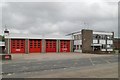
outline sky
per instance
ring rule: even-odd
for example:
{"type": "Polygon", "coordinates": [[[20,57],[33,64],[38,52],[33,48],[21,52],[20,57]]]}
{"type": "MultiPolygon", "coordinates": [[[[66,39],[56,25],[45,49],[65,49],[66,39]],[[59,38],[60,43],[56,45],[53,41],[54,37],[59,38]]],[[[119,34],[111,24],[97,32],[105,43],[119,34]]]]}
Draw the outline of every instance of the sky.
{"type": "Polygon", "coordinates": [[[77,2],[2,2],[0,5],[0,9],[1,13],[0,14],[2,18],[0,19],[0,23],[1,29],[0,34],[3,31],[5,26],[10,30],[10,33],[21,33],[26,34],[47,35],[45,34],[54,35],[65,35],[72,32],[78,31],[82,29],[90,29],[100,31],[116,32],[115,33],[116,38],[118,35],[118,3],[114,1],[110,2],[108,2],[105,0],[94,0],[88,1],[90,0],[83,0],[85,1],[77,2]]]}

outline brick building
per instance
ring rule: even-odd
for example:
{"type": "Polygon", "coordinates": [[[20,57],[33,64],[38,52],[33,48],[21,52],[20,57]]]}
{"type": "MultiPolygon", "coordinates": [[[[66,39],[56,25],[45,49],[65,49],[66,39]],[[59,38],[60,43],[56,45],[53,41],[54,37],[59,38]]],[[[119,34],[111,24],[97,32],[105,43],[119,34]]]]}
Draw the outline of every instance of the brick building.
{"type": "Polygon", "coordinates": [[[73,52],[73,48],[72,50],[73,45],[73,41],[71,37],[67,36],[56,36],[50,35],[52,36],[43,35],[39,35],[23,34],[14,34],[10,33],[7,35],[6,33],[5,40],[6,53],[11,54],[11,53],[14,54],[18,54],[18,53],[22,54],[37,53],[48,53],[53,52],[51,53],[66,52],[73,52]]]}
{"type": "Polygon", "coordinates": [[[107,53],[105,52],[109,53],[113,52],[114,44],[113,46],[114,33],[112,32],[95,31],[87,29],[84,29],[82,30],[68,34],[69,35],[71,35],[73,40],[74,40],[74,52],[78,52],[89,53],[107,53]]]}
{"type": "Polygon", "coordinates": [[[115,50],[119,50],[120,53],[120,38],[114,38],[114,48],[115,50]]]}
{"type": "MultiPolygon", "coordinates": [[[[36,53],[48,53],[52,52],[56,53],[63,52],[74,52],[91,53],[112,53],[114,50],[114,46],[113,42],[114,38],[114,34],[115,33],[111,32],[95,31],[87,29],[84,29],[77,32],[75,32],[68,34],[70,36],[55,36],[51,35],[51,36],[44,35],[39,35],[23,34],[13,34],[8,32],[10,31],[5,31],[5,42],[3,46],[5,46],[6,53],[10,54],[11,53],[15,54],[19,53],[23,54],[36,53]]],[[[116,43],[115,43],[116,45],[118,44],[116,43]]]]}

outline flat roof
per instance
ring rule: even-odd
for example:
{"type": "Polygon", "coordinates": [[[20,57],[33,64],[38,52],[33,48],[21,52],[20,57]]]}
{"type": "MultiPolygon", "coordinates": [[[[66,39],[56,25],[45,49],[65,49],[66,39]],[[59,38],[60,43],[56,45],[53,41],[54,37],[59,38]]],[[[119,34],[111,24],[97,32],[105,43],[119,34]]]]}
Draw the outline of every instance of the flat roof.
{"type": "Polygon", "coordinates": [[[56,35],[39,35],[27,34],[13,33],[9,33],[9,35],[7,36],[5,36],[5,38],[14,39],[53,39],[60,40],[58,39],[63,40],[73,40],[72,37],[68,36],[56,35]]]}
{"type": "MultiPolygon", "coordinates": [[[[103,31],[93,30],[93,34],[98,34],[109,35],[113,35],[113,32],[105,31],[103,31]]],[[[80,33],[81,35],[81,31],[84,30],[91,30],[89,29],[83,29],[78,31],[76,31],[68,34],[66,35],[71,35],[80,33]]]]}

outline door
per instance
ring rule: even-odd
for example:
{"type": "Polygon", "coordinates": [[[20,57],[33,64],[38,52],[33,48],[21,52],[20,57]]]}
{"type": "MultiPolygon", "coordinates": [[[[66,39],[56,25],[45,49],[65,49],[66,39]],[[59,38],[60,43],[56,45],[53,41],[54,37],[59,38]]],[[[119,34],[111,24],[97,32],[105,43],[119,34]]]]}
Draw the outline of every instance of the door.
{"type": "Polygon", "coordinates": [[[61,40],[60,43],[60,52],[70,52],[70,41],[68,40],[61,40]]]}
{"type": "Polygon", "coordinates": [[[11,39],[11,53],[25,53],[25,40],[23,39],[11,39]]]}
{"type": "Polygon", "coordinates": [[[46,40],[46,52],[56,52],[56,40],[46,40]]]}
{"type": "Polygon", "coordinates": [[[42,43],[40,39],[30,39],[29,42],[29,52],[32,53],[40,53],[41,51],[42,44],[40,43],[42,43]]]}

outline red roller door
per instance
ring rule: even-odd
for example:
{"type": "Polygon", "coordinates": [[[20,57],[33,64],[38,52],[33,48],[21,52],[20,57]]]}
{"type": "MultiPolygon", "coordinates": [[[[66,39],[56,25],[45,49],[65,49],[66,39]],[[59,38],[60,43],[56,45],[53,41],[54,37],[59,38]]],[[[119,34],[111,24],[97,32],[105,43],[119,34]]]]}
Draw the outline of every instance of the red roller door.
{"type": "Polygon", "coordinates": [[[41,46],[42,48],[41,44],[41,40],[37,39],[32,39],[30,40],[29,41],[29,52],[32,53],[40,53],[41,51],[41,46]]]}
{"type": "Polygon", "coordinates": [[[56,52],[56,40],[46,40],[46,52],[56,52]]]}
{"type": "Polygon", "coordinates": [[[61,40],[60,43],[60,52],[70,52],[70,41],[68,40],[61,40]]]}
{"type": "Polygon", "coordinates": [[[23,39],[12,39],[11,42],[11,53],[25,53],[25,40],[23,39]]]}

